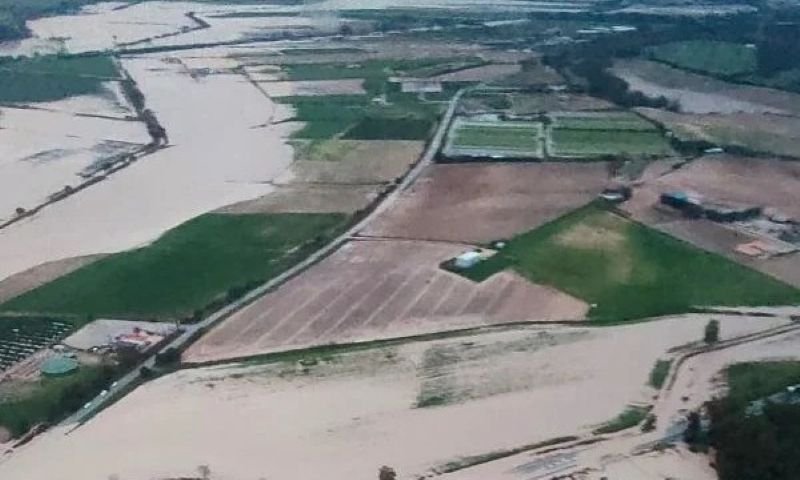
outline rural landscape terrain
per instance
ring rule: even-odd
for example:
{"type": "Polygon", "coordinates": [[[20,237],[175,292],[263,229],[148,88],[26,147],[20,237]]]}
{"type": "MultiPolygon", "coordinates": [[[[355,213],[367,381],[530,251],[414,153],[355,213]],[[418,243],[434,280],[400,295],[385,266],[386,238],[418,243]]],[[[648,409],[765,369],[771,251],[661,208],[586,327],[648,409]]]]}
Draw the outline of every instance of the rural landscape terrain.
{"type": "Polygon", "coordinates": [[[800,144],[800,4],[789,0],[434,0],[0,0],[0,480],[512,479],[517,480],[795,480],[800,477],[800,144]]]}

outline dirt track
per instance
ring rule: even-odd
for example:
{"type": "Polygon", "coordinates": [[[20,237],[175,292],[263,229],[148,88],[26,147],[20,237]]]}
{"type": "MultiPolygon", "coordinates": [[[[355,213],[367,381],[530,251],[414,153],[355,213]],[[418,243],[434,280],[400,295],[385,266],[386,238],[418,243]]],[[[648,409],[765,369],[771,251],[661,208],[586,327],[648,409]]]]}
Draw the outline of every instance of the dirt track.
{"type": "Polygon", "coordinates": [[[588,308],[585,303],[550,288],[533,284],[513,273],[503,272],[479,284],[440,269],[439,263],[469,249],[468,245],[429,242],[368,240],[350,242],[317,265],[237,313],[189,348],[184,357],[188,362],[199,362],[251,355],[295,347],[399,336],[517,321],[566,320],[582,318],[588,308]]]}

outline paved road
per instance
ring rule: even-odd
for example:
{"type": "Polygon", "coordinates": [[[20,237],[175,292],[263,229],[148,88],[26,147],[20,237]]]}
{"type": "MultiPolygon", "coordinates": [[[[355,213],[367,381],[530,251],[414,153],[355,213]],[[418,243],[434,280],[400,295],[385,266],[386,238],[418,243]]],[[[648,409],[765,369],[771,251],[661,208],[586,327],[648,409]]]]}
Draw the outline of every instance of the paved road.
{"type": "MultiPolygon", "coordinates": [[[[432,162],[441,145],[456,109],[458,102],[465,92],[476,87],[468,87],[460,90],[453,96],[432,140],[421,158],[396,188],[363,219],[328,244],[285,272],[250,292],[242,298],[195,324],[186,326],[184,331],[170,343],[159,351],[173,348],[179,349],[189,345],[197,330],[209,328],[257,299],[317,262],[337,249],[362,230],[375,218],[389,208],[432,162]]],[[[127,389],[131,384],[139,379],[139,366],[136,369],[121,378],[104,394],[96,397],[83,408],[64,421],[62,425],[76,424],[73,429],[127,389]]],[[[142,366],[153,368],[155,364],[155,354],[143,362],[142,366]]]]}

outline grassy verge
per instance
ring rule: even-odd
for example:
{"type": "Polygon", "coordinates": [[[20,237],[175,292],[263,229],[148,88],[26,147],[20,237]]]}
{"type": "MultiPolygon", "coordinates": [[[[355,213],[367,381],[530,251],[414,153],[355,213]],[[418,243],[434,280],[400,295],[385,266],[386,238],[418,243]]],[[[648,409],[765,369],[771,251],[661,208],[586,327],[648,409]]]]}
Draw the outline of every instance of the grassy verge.
{"type": "Polygon", "coordinates": [[[476,281],[480,281],[509,266],[534,282],[550,285],[593,304],[589,315],[593,321],[609,323],[691,311],[692,306],[715,305],[774,305],[800,302],[800,291],[779,281],[714,254],[700,250],[686,243],[615,214],[599,203],[593,203],[532,231],[513,237],[499,253],[468,270],[457,272],[476,281]]]}
{"type": "Polygon", "coordinates": [[[104,81],[119,79],[117,69],[110,57],[104,55],[80,57],[64,57],[53,55],[15,59],[0,59],[0,102],[30,102],[53,101],[73,96],[100,92],[104,81]]]}
{"type": "Polygon", "coordinates": [[[83,365],[75,374],[60,378],[43,378],[27,393],[17,398],[11,398],[0,402],[0,424],[8,429],[15,437],[25,433],[36,424],[56,422],[82,407],[84,403],[94,397],[100,391],[108,386],[116,374],[116,368],[109,366],[89,366],[83,365]]]}
{"type": "Polygon", "coordinates": [[[613,433],[634,427],[644,420],[650,410],[648,408],[633,406],[629,406],[620,414],[614,419],[593,431],[594,434],[608,434],[613,433]]]}
{"type": "Polygon", "coordinates": [[[566,436],[564,437],[558,437],[540,442],[504,450],[499,450],[483,454],[464,457],[458,459],[447,463],[435,469],[437,473],[451,473],[460,470],[514,455],[528,451],[557,445],[578,440],[578,437],[572,436],[566,436]]]}
{"type": "Polygon", "coordinates": [[[728,398],[737,403],[742,404],[768,396],[779,392],[788,386],[800,384],[800,362],[777,362],[742,363],[731,365],[726,371],[726,375],[729,389],[728,398]]]}
{"type": "Polygon", "coordinates": [[[658,360],[651,371],[649,378],[648,384],[652,387],[657,389],[661,389],[665,382],[669,373],[672,362],[671,360],[658,360]]]}
{"type": "Polygon", "coordinates": [[[346,216],[337,214],[272,214],[230,215],[208,214],[192,220],[168,232],[150,246],[110,256],[9,301],[0,307],[4,311],[55,312],[68,314],[122,317],[151,317],[170,319],[186,317],[218,300],[232,299],[254,286],[274,277],[292,266],[332,238],[344,225],[346,216]]]}

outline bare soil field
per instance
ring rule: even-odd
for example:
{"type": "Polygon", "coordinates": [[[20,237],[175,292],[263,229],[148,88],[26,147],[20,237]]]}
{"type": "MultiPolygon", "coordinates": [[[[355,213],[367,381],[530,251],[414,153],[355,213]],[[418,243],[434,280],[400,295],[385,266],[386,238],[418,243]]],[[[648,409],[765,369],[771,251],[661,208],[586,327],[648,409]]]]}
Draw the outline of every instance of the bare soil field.
{"type": "MultiPolygon", "coordinates": [[[[672,347],[700,340],[709,315],[688,315],[655,322],[599,329],[527,327],[336,354],[314,355],[283,362],[182,370],[145,384],[67,436],[64,428],[55,428],[0,462],[0,475],[5,480],[43,480],[57,478],[159,478],[192,476],[199,465],[207,465],[218,478],[346,479],[374,477],[380,465],[392,465],[403,479],[414,478],[448,462],[563,436],[581,434],[617,415],[627,404],[652,398],[653,390],[645,385],[652,365],[672,347]],[[419,408],[422,397],[433,388],[442,394],[440,406],[419,408]]],[[[782,324],[787,320],[718,315],[723,338],[782,324]]],[[[505,469],[474,478],[506,478],[505,469]]],[[[797,355],[797,342],[778,349],[797,355]]],[[[516,475],[531,479],[531,471],[515,470],[516,475]]],[[[503,462],[493,462],[474,469],[486,468],[503,462]]]]}
{"type": "Polygon", "coordinates": [[[615,108],[613,104],[601,99],[584,95],[563,93],[549,94],[523,93],[510,95],[512,103],[512,111],[516,114],[527,114],[544,113],[554,111],[572,111],[603,110],[615,108]]]}
{"type": "Polygon", "coordinates": [[[260,86],[272,97],[303,96],[342,95],[359,95],[367,93],[363,87],[364,79],[345,79],[341,80],[296,81],[290,81],[260,82],[260,86]]]}
{"type": "Polygon", "coordinates": [[[90,263],[103,257],[103,255],[88,255],[88,256],[69,258],[45,263],[6,278],[0,282],[0,304],[6,301],[54,280],[62,276],[72,272],[90,263]]]}
{"type": "Polygon", "coordinates": [[[296,158],[290,168],[274,180],[275,190],[260,198],[237,203],[217,210],[222,213],[352,213],[363,209],[376,199],[389,183],[403,176],[413,163],[418,160],[424,148],[424,143],[416,141],[372,141],[331,140],[322,142],[296,142],[296,158]]]}
{"type": "Polygon", "coordinates": [[[767,88],[732,84],[709,77],[690,73],[655,62],[639,60],[626,60],[616,62],[612,70],[614,74],[629,83],[631,90],[639,91],[649,96],[664,96],[679,103],[681,110],[687,113],[705,114],[710,113],[759,113],[800,114],[800,95],[767,88]]]}
{"type": "Polygon", "coordinates": [[[322,142],[299,143],[296,150],[296,158],[290,172],[276,180],[276,183],[316,183],[345,184],[380,184],[393,181],[404,174],[420,157],[424,149],[424,142],[398,140],[376,141],[341,140],[331,140],[322,142]]]}
{"type": "Polygon", "coordinates": [[[457,241],[480,243],[506,238],[537,227],[594,199],[609,182],[608,166],[605,162],[589,163],[493,164],[434,165],[405,192],[391,209],[376,219],[361,233],[376,236],[457,241]]]}
{"type": "Polygon", "coordinates": [[[674,132],[679,139],[686,141],[704,141],[719,145],[743,147],[753,151],[785,156],[800,157],[800,117],[782,115],[747,113],[702,115],[694,114],[683,114],[648,108],[636,109],[645,116],[663,125],[674,132]]]}
{"type": "Polygon", "coordinates": [[[493,64],[472,68],[466,69],[431,77],[431,79],[446,82],[466,82],[470,81],[479,82],[488,82],[501,79],[520,72],[522,67],[518,64],[493,64]]]}
{"type": "Polygon", "coordinates": [[[588,308],[583,302],[549,288],[533,284],[511,272],[503,272],[479,284],[439,268],[440,263],[470,249],[468,245],[411,241],[353,240],[316,266],[231,317],[192,346],[185,354],[186,361],[200,362],[245,356],[302,346],[411,335],[451,329],[521,321],[563,320],[580,319],[588,308]]]}

